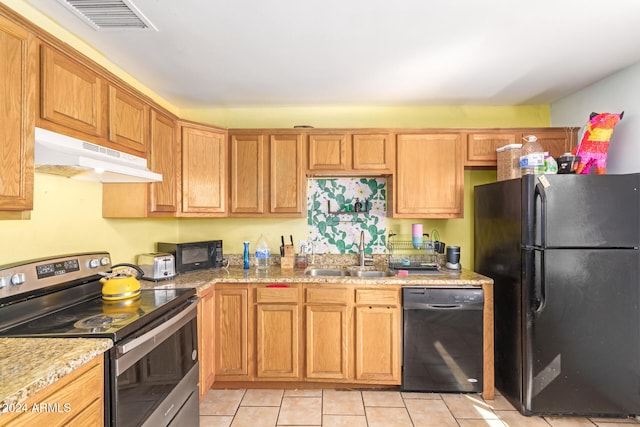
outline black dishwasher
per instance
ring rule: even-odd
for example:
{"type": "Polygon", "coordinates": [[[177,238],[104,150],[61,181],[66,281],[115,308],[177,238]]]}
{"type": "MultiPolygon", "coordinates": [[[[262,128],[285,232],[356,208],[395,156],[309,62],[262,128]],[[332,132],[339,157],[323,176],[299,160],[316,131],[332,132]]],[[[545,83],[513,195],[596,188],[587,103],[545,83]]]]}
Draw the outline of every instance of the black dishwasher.
{"type": "Polygon", "coordinates": [[[483,309],[484,301],[482,289],[475,288],[419,287],[404,287],[403,292],[403,347],[402,390],[407,391],[442,392],[482,392],[483,352],[483,309]]]}

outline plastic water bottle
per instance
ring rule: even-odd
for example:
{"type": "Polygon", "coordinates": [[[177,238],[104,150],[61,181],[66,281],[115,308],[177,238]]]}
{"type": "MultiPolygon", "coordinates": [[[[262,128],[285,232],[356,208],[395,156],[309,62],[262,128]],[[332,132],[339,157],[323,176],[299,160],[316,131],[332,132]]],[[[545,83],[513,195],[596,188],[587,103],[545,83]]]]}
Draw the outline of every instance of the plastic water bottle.
{"type": "Polygon", "coordinates": [[[256,270],[264,270],[269,268],[270,262],[270,250],[267,242],[262,233],[257,241],[255,254],[256,264],[256,270]]]}
{"type": "Polygon", "coordinates": [[[537,137],[533,135],[528,135],[523,138],[524,142],[522,149],[520,160],[520,167],[522,176],[529,174],[544,174],[544,161],[545,153],[543,148],[539,142],[537,142],[537,137]]]}
{"type": "Polygon", "coordinates": [[[544,163],[544,173],[547,174],[557,174],[558,172],[558,166],[557,161],[548,153],[550,152],[545,152],[544,163]]]}

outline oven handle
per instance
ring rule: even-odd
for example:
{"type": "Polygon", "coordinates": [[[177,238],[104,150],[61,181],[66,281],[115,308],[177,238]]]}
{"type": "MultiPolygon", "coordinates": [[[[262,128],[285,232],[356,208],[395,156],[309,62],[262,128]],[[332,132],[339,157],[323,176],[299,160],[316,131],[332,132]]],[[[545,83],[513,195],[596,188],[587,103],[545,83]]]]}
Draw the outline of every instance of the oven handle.
{"type": "Polygon", "coordinates": [[[139,347],[148,341],[152,340],[158,344],[178,330],[191,319],[184,319],[189,316],[193,317],[193,313],[197,310],[197,304],[193,304],[186,309],[160,326],[128,342],[118,346],[118,351],[119,355],[123,355],[139,347]]]}

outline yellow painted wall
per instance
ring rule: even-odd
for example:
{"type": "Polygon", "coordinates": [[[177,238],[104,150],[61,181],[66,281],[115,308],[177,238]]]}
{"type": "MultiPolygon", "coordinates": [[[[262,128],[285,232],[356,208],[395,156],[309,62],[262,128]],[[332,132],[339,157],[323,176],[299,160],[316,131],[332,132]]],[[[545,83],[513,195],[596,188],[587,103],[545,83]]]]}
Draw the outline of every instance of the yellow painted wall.
{"type": "MultiPolygon", "coordinates": [[[[306,219],[185,219],[181,220],[167,219],[123,220],[105,219],[101,217],[101,184],[80,182],[56,176],[35,174],[34,209],[30,220],[19,221],[11,220],[0,221],[0,265],[21,260],[66,253],[99,250],[110,251],[114,262],[134,262],[136,254],[153,251],[156,241],[184,241],[220,238],[225,240],[224,253],[241,253],[244,239],[255,243],[260,233],[264,231],[273,252],[278,249],[280,234],[293,234],[296,241],[307,236],[306,219]]],[[[22,0],[0,0],[0,1],[97,62],[171,111],[186,119],[232,128],[282,127],[287,128],[299,124],[311,125],[317,127],[533,127],[549,125],[549,107],[545,105],[525,106],[356,106],[208,109],[181,109],[170,104],[104,58],[100,53],[60,27],[22,0]]],[[[494,180],[495,172],[465,171],[465,218],[460,220],[423,221],[427,230],[438,228],[442,242],[458,245],[462,248],[461,261],[465,267],[472,268],[472,189],[474,184],[494,180]]],[[[407,233],[413,220],[390,220],[388,225],[400,233],[407,233]]]]}
{"type": "Polygon", "coordinates": [[[529,105],[525,106],[354,106],[263,108],[194,109],[180,109],[180,116],[190,120],[232,128],[291,128],[296,125],[310,125],[318,128],[343,127],[421,127],[444,128],[479,127],[542,127],[549,126],[550,116],[548,105],[529,105]]]}
{"type": "Polygon", "coordinates": [[[177,239],[178,227],[176,219],[128,220],[103,220],[101,211],[102,195],[102,184],[78,181],[64,177],[35,173],[34,206],[30,220],[10,220],[0,221],[0,235],[3,243],[0,247],[0,266],[11,262],[62,254],[105,250],[111,252],[113,260],[117,262],[134,261],[133,255],[154,250],[153,243],[157,240],[177,239]]]}

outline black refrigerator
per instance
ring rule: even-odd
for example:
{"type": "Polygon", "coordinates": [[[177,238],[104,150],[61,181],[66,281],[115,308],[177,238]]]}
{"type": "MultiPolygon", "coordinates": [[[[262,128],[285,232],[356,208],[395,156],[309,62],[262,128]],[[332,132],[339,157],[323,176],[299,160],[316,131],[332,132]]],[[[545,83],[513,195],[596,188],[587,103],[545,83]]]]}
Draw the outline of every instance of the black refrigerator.
{"type": "Polygon", "coordinates": [[[494,279],[495,349],[495,387],[524,415],[628,416],[640,414],[640,174],[624,175],[556,175],[530,176],[478,186],[474,189],[474,261],[476,272],[494,279]]]}

